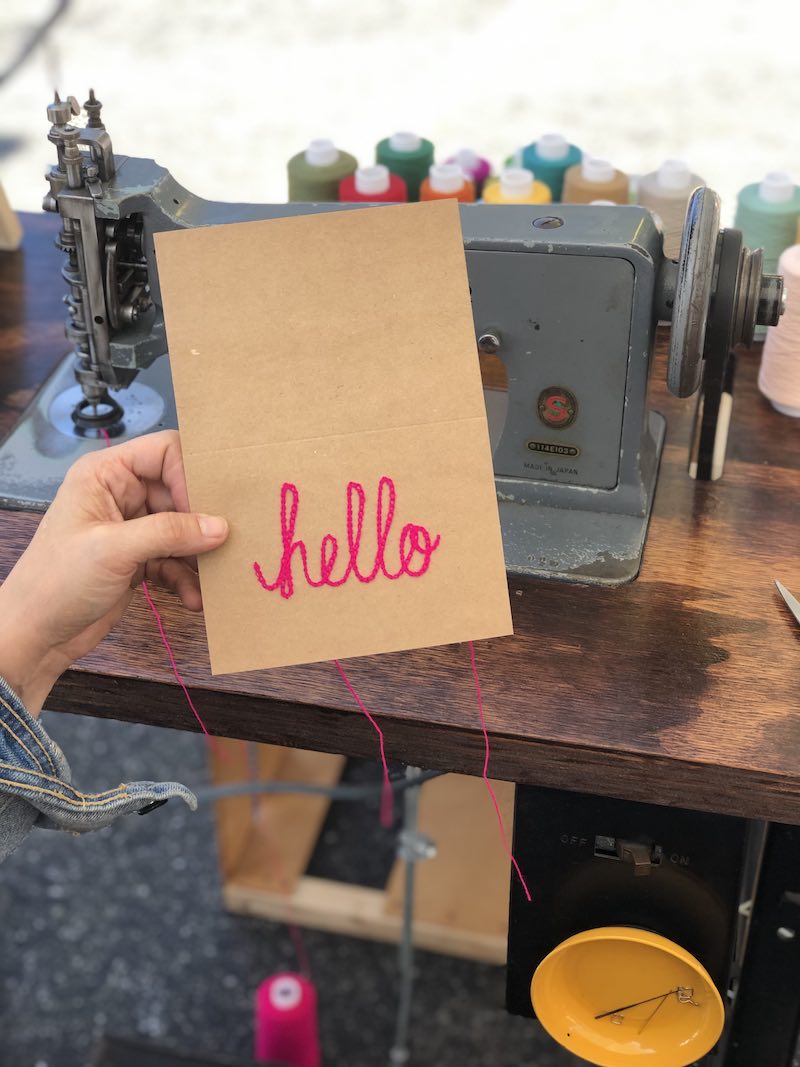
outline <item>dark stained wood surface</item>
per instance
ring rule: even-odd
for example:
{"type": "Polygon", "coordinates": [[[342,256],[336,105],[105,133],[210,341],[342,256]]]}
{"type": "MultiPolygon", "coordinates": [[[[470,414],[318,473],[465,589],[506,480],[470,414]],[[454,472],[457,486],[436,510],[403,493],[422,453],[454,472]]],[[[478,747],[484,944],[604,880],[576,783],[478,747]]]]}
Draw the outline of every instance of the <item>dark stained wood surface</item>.
{"type": "MultiPolygon", "coordinates": [[[[494,777],[754,817],[800,823],[800,630],[774,590],[775,577],[800,592],[800,424],[774,412],[756,389],[757,352],[740,358],[731,444],[724,479],[714,484],[694,484],[685,472],[693,402],[671,398],[665,389],[662,342],[652,385],[653,405],[668,417],[668,437],[642,573],[632,585],[612,590],[539,581],[510,581],[516,636],[478,644],[477,654],[492,742],[491,771],[494,777]]],[[[373,757],[377,754],[376,737],[329,664],[211,678],[202,620],[186,614],[165,594],[158,599],[180,668],[212,733],[373,757]]],[[[358,692],[383,726],[389,758],[474,774],[481,773],[483,749],[466,645],[349,661],[348,671],[358,692]]],[[[33,388],[63,353],[60,254],[49,248],[55,220],[29,216],[24,255],[0,256],[0,429],[9,429],[33,388]]],[[[102,646],[61,680],[48,703],[53,708],[188,729],[196,725],[175,683],[144,599],[138,599],[124,622],[102,646]]],[[[5,575],[38,524],[33,514],[0,512],[0,577],[5,575]]]]}

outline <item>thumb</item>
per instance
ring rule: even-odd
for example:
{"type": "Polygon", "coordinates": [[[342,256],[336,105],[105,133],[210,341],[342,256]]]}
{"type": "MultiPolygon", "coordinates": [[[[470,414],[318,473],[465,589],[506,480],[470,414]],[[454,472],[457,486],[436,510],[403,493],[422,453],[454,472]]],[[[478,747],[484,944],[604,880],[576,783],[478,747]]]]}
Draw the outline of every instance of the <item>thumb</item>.
{"type": "Polygon", "coordinates": [[[227,521],[223,517],[179,512],[160,512],[139,518],[128,520],[114,526],[115,551],[119,559],[132,566],[143,564],[154,558],[165,557],[181,557],[205,553],[219,546],[226,540],[229,530],[227,521]]]}

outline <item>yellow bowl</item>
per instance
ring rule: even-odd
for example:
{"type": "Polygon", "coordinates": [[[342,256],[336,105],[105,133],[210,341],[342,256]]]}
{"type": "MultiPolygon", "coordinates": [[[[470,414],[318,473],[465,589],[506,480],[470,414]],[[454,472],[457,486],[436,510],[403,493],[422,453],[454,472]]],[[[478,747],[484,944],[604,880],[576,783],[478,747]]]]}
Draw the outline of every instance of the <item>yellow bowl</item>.
{"type": "Polygon", "coordinates": [[[686,1067],[705,1055],[718,1040],[724,1026],[724,1008],[720,994],[703,965],[681,946],[659,935],[641,929],[625,927],[605,927],[585,931],[562,942],[539,964],[532,978],[531,997],[535,1014],[547,1032],[561,1045],[598,1067],[624,1067],[637,1058],[646,1060],[648,1067],[686,1067]]]}

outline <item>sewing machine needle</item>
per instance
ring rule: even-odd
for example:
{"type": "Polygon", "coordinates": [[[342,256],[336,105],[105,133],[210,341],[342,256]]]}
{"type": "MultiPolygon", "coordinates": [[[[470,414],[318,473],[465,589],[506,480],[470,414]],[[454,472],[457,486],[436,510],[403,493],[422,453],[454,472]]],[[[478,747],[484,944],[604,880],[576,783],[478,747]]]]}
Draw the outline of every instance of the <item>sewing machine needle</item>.
{"type": "Polygon", "coordinates": [[[775,585],[792,613],[800,625],[800,601],[790,593],[786,587],[779,581],[775,579],[775,585]]]}

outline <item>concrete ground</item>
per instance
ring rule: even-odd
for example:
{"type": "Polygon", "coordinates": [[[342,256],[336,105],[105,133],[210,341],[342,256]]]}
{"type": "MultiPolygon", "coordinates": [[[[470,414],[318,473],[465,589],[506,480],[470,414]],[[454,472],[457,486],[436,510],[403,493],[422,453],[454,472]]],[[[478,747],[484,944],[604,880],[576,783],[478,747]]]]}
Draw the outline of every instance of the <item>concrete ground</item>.
{"type": "MultiPolygon", "coordinates": [[[[38,830],[0,868],[0,1067],[86,1067],[90,1049],[102,1032],[150,1038],[182,1050],[250,1057],[252,1049],[252,1001],[256,985],[271,973],[298,966],[291,940],[283,925],[226,914],[221,903],[213,822],[209,805],[194,813],[175,801],[145,817],[131,816],[107,830],[77,838],[38,830]]],[[[503,970],[420,952],[412,1025],[412,1067],[565,1067],[578,1061],[554,1047],[533,1022],[507,1016],[503,1008],[503,970]]],[[[392,1040],[397,989],[396,950],[391,946],[306,931],[304,937],[319,995],[324,1067],[378,1067],[387,1063],[392,1040]]],[[[195,787],[207,781],[206,747],[202,736],[50,713],[43,721],[69,757],[77,784],[97,790],[130,778],[177,779],[195,787]]],[[[376,855],[387,857],[390,847],[373,806],[343,805],[324,831],[324,848],[315,872],[352,880],[376,875],[376,855]]],[[[378,768],[365,767],[360,773],[378,781],[378,768]]]]}

